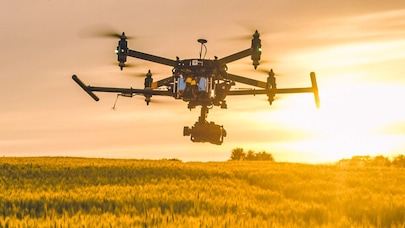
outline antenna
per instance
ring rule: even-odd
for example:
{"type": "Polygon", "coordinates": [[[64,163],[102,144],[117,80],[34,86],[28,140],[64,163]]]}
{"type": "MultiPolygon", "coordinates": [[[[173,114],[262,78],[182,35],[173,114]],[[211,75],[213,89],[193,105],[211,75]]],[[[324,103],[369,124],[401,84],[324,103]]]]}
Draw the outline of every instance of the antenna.
{"type": "Polygon", "coordinates": [[[199,39],[197,40],[200,44],[201,42],[200,56],[200,60],[202,56],[202,50],[203,46],[205,48],[205,52],[204,57],[204,59],[207,52],[207,48],[205,44],[206,42],[207,44],[207,40],[205,39],[199,39]]]}
{"type": "Polygon", "coordinates": [[[117,95],[113,108],[112,106],[112,110],[116,111],[114,110],[116,110],[116,106],[118,99],[120,95],[121,94],[117,94],[117,95]]]}

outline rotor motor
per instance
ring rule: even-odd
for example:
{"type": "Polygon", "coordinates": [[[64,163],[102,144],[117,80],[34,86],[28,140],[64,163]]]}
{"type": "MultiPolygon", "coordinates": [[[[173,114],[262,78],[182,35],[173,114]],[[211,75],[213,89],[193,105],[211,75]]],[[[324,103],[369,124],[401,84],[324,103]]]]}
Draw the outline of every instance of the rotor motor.
{"type": "Polygon", "coordinates": [[[119,66],[122,71],[125,66],[125,62],[127,61],[128,48],[125,33],[123,32],[121,36],[119,42],[118,40],[118,45],[115,52],[116,52],[117,56],[117,61],[119,62],[119,66]]]}
{"type": "Polygon", "coordinates": [[[253,62],[254,69],[256,69],[259,64],[259,63],[261,56],[262,49],[261,48],[261,43],[260,36],[257,30],[256,31],[253,36],[251,49],[252,53],[251,54],[251,59],[253,62]]]}

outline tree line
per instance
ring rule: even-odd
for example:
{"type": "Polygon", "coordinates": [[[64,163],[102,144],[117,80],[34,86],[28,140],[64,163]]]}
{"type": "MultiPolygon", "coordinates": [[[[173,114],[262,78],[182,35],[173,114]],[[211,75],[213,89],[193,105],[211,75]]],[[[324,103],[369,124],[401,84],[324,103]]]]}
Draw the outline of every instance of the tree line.
{"type": "Polygon", "coordinates": [[[353,156],[352,158],[348,159],[342,159],[336,164],[341,165],[348,165],[369,166],[383,166],[390,167],[388,166],[401,167],[405,167],[405,155],[400,154],[396,156],[391,159],[382,155],[374,156],[367,155],[363,156],[353,156]]]}
{"type": "Polygon", "coordinates": [[[239,161],[243,160],[252,161],[272,161],[274,162],[275,160],[272,154],[262,151],[257,153],[252,150],[248,150],[246,153],[243,148],[236,148],[232,150],[232,152],[230,158],[231,161],[239,161]]]}
{"type": "MultiPolygon", "coordinates": [[[[367,155],[361,156],[354,156],[348,159],[347,158],[339,160],[336,164],[341,165],[367,166],[380,166],[391,167],[389,166],[398,167],[405,167],[405,155],[399,154],[391,159],[382,155],[374,156],[367,155]]],[[[272,154],[265,151],[258,152],[258,153],[252,150],[248,150],[246,153],[243,148],[233,148],[229,161],[271,161],[276,162],[272,154]]]]}

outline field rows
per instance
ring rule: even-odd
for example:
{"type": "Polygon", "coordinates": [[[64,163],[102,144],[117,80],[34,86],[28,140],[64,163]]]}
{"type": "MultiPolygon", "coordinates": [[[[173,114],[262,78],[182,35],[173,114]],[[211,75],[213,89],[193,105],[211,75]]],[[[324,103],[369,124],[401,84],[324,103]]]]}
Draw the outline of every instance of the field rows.
{"type": "Polygon", "coordinates": [[[164,160],[159,161],[69,158],[0,158],[0,227],[146,227],[275,227],[279,226],[298,227],[355,227],[359,226],[378,227],[405,227],[405,176],[403,168],[370,166],[311,165],[268,162],[234,162],[188,163],[164,160]]]}

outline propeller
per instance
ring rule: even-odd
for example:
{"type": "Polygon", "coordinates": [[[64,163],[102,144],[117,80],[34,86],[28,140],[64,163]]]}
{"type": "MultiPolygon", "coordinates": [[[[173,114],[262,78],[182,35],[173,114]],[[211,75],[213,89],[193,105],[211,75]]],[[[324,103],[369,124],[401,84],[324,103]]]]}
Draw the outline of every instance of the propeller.
{"type": "Polygon", "coordinates": [[[161,73],[159,70],[158,72],[154,71],[148,70],[148,72],[144,72],[140,73],[141,72],[135,73],[128,73],[129,76],[132,77],[144,78],[150,73],[153,78],[157,77],[158,78],[162,76],[167,75],[166,73],[161,73]]]}
{"type": "Polygon", "coordinates": [[[239,26],[243,27],[245,31],[247,31],[245,35],[238,35],[230,37],[225,37],[224,40],[233,41],[248,41],[252,40],[253,36],[253,35],[256,31],[259,33],[260,37],[262,37],[267,34],[268,34],[268,31],[266,31],[262,28],[256,28],[252,26],[238,23],[239,25],[239,26]]]}
{"type": "Polygon", "coordinates": [[[120,38],[129,39],[134,39],[134,37],[132,36],[128,36],[124,33],[126,32],[119,33],[111,31],[103,31],[105,32],[100,32],[97,34],[95,34],[99,37],[112,38],[117,38],[122,39],[120,38]]]}
{"type": "MultiPolygon", "coordinates": [[[[149,102],[149,103],[154,104],[168,104],[169,102],[163,100],[158,98],[152,97],[149,102]]],[[[137,99],[141,99],[145,100],[145,97],[141,95],[136,96],[139,98],[137,99]]]]}
{"type": "MultiPolygon", "coordinates": [[[[275,58],[266,58],[268,57],[262,55],[262,59],[259,61],[259,65],[257,67],[256,71],[259,71],[260,68],[265,68],[269,69],[269,66],[274,66],[280,63],[280,61],[276,60],[273,59],[275,58]]],[[[252,61],[250,57],[236,61],[239,63],[240,63],[240,67],[244,69],[249,66],[248,70],[252,69],[252,61]]],[[[268,71],[267,72],[268,74],[268,71]]]]}
{"type": "Polygon", "coordinates": [[[118,32],[110,26],[104,24],[101,24],[97,25],[93,25],[83,29],[79,32],[80,37],[91,38],[96,38],[94,37],[100,38],[98,37],[105,38],[122,38],[123,36],[127,39],[132,39],[135,37],[125,35],[125,33],[120,33],[118,32]]]}
{"type": "MultiPolygon", "coordinates": [[[[138,65],[135,64],[126,62],[124,67],[127,68],[134,68],[138,65]]],[[[111,62],[111,65],[118,66],[119,66],[119,62],[111,62]]]]}
{"type": "Polygon", "coordinates": [[[258,62],[260,62],[260,65],[271,63],[271,64],[275,64],[277,61],[276,60],[262,59],[258,62]]]}
{"type": "Polygon", "coordinates": [[[257,69],[256,71],[260,72],[265,73],[268,75],[269,75],[271,71],[274,75],[275,76],[283,76],[283,74],[276,73],[272,70],[274,69],[267,70],[263,69],[257,69]]]}
{"type": "Polygon", "coordinates": [[[121,38],[123,36],[126,38],[125,34],[120,34],[116,32],[108,31],[104,31],[106,32],[101,32],[97,35],[101,37],[114,38],[121,38]]]}
{"type": "Polygon", "coordinates": [[[144,78],[148,75],[144,73],[133,73],[135,74],[131,74],[131,76],[138,77],[139,77],[142,78],[140,77],[144,78]]]}
{"type": "Polygon", "coordinates": [[[252,39],[252,35],[240,35],[236,36],[228,37],[224,38],[225,41],[247,41],[252,39]]]}
{"type": "Polygon", "coordinates": [[[147,70],[149,71],[146,73],[130,73],[129,75],[131,76],[145,78],[149,73],[151,77],[152,76],[156,74],[155,72],[151,72],[151,70],[147,70]]]}

